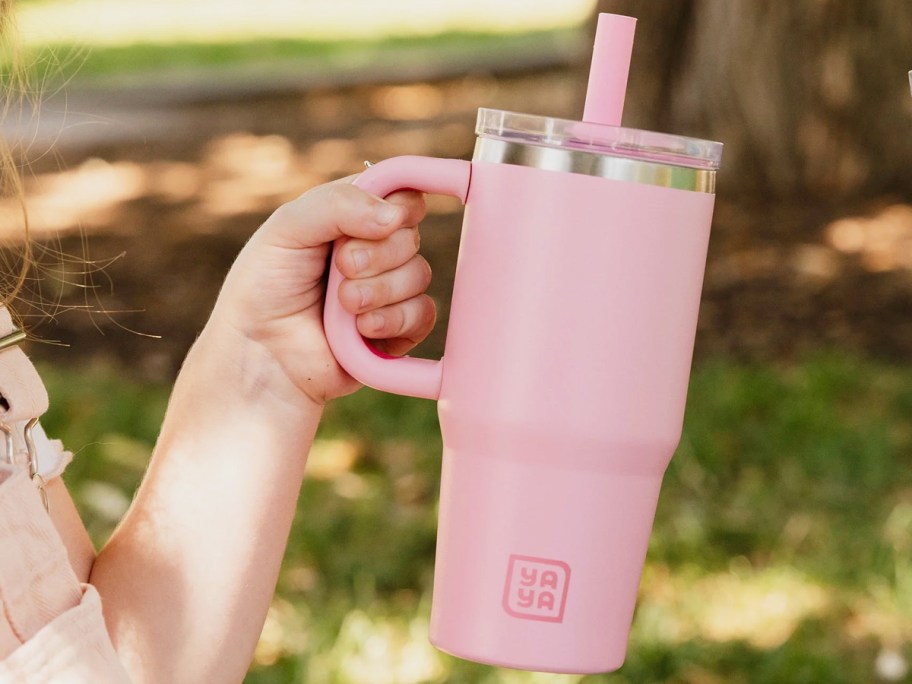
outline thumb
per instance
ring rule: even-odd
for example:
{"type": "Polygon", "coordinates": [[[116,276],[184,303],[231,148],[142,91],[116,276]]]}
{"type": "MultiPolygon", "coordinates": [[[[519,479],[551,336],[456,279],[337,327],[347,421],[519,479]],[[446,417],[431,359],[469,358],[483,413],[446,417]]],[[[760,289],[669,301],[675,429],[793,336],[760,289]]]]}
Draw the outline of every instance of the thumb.
{"type": "Polygon", "coordinates": [[[275,246],[295,249],[316,247],[344,236],[375,240],[387,237],[400,227],[409,213],[405,207],[379,198],[351,184],[348,178],[342,181],[320,185],[278,208],[261,227],[262,237],[275,246]]]}

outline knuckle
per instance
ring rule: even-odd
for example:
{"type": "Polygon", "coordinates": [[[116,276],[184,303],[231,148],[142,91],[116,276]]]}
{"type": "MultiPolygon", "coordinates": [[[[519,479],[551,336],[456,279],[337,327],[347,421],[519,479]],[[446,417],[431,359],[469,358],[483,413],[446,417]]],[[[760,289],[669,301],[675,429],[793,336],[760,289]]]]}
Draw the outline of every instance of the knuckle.
{"type": "Polygon", "coordinates": [[[429,334],[436,321],[436,304],[428,295],[421,295],[416,297],[410,302],[412,314],[410,323],[407,328],[400,331],[400,335],[410,340],[413,344],[417,344],[429,334]]]}
{"type": "Polygon", "coordinates": [[[400,263],[405,263],[418,253],[419,243],[416,234],[417,231],[412,227],[400,229],[395,233],[391,242],[389,256],[390,260],[394,259],[400,263]]]}
{"type": "Polygon", "coordinates": [[[413,210],[416,214],[419,220],[425,216],[426,212],[426,203],[425,194],[417,191],[414,192],[413,199],[414,206],[413,210]]]}
{"type": "Polygon", "coordinates": [[[359,311],[361,298],[353,282],[349,280],[344,280],[340,285],[337,295],[343,307],[350,313],[355,313],[359,311]]]}
{"type": "Polygon", "coordinates": [[[350,240],[343,237],[337,245],[333,254],[333,258],[335,265],[345,278],[351,278],[352,276],[349,266],[350,260],[348,252],[351,249],[347,246],[350,240]]]}
{"type": "Polygon", "coordinates": [[[423,287],[425,290],[432,280],[432,270],[430,265],[424,257],[420,255],[416,255],[414,258],[416,262],[416,267],[419,271],[421,276],[423,287]]]}
{"type": "Polygon", "coordinates": [[[385,318],[386,322],[386,329],[384,332],[391,337],[401,335],[406,326],[407,321],[407,317],[402,306],[397,306],[391,308],[385,318]]]}
{"type": "Polygon", "coordinates": [[[353,208],[355,200],[354,194],[357,190],[354,185],[346,184],[331,184],[326,187],[326,201],[333,210],[342,213],[349,213],[353,208]]]}
{"type": "Polygon", "coordinates": [[[354,257],[354,248],[351,244],[351,241],[346,241],[342,246],[337,249],[336,262],[336,266],[345,278],[355,278],[359,273],[354,257]]]}
{"type": "Polygon", "coordinates": [[[429,328],[433,327],[436,322],[437,312],[437,308],[435,300],[428,295],[425,294],[420,296],[421,316],[422,320],[427,326],[429,328]]]}
{"type": "Polygon", "coordinates": [[[279,205],[272,213],[271,220],[275,222],[282,223],[291,222],[298,214],[298,208],[300,204],[306,201],[304,196],[279,205]]]}
{"type": "Polygon", "coordinates": [[[375,336],[377,333],[373,323],[374,319],[370,314],[360,314],[356,316],[356,325],[360,334],[365,337],[371,338],[375,336]]]}
{"type": "MultiPolygon", "coordinates": [[[[349,265],[351,261],[348,252],[347,243],[344,243],[336,247],[335,252],[333,256],[335,264],[338,269],[345,278],[351,278],[350,268],[349,265]]],[[[344,281],[343,283],[341,287],[344,287],[344,281]]]]}
{"type": "Polygon", "coordinates": [[[359,331],[365,336],[375,339],[386,339],[398,336],[404,324],[404,316],[399,306],[390,306],[376,312],[368,312],[358,315],[357,319],[359,331]]]}
{"type": "Polygon", "coordinates": [[[326,186],[326,201],[331,211],[343,221],[350,220],[357,217],[358,213],[366,211],[365,200],[366,196],[364,192],[355,186],[348,183],[332,183],[326,186]]]}
{"type": "Polygon", "coordinates": [[[389,302],[392,295],[392,287],[386,278],[378,278],[372,282],[371,286],[378,302],[389,302]]]}

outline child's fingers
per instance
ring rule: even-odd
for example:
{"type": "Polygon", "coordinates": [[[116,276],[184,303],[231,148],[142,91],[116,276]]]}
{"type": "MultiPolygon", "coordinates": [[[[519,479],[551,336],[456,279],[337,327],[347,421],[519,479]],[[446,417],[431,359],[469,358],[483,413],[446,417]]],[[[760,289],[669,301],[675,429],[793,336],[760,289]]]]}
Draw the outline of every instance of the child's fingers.
{"type": "Polygon", "coordinates": [[[278,246],[290,248],[307,248],[319,246],[345,236],[377,240],[383,238],[404,225],[410,214],[419,213],[410,206],[416,202],[398,193],[394,201],[382,200],[348,183],[338,182],[319,186],[278,208],[262,227],[263,238],[278,246]]]}
{"type": "Polygon", "coordinates": [[[415,255],[406,263],[396,268],[374,277],[343,281],[339,288],[338,296],[344,308],[351,313],[361,313],[407,300],[424,292],[431,281],[431,270],[426,260],[421,255],[415,255]]]}
{"type": "MultiPolygon", "coordinates": [[[[403,221],[403,225],[416,225],[424,219],[426,214],[425,194],[417,190],[403,189],[394,192],[384,198],[386,201],[406,207],[409,212],[403,221]]],[[[353,184],[361,174],[354,174],[331,182],[329,184],[353,184]]]]}
{"type": "Polygon", "coordinates": [[[371,345],[380,351],[391,356],[404,356],[418,344],[410,339],[402,338],[389,338],[391,339],[373,340],[371,345]]]}
{"type": "Polygon", "coordinates": [[[426,337],[433,327],[436,319],[436,307],[433,300],[425,293],[404,301],[368,312],[357,317],[357,326],[360,333],[365,337],[379,341],[376,346],[391,354],[402,354],[426,337]]]}
{"type": "Polygon", "coordinates": [[[350,239],[336,251],[335,258],[337,267],[345,278],[365,278],[375,276],[398,267],[406,263],[417,254],[420,241],[419,233],[417,227],[401,228],[388,237],[380,240],[350,239]]]}
{"type": "Polygon", "coordinates": [[[424,193],[414,190],[399,190],[385,197],[385,201],[404,207],[407,211],[406,215],[400,223],[404,226],[416,226],[426,217],[426,205],[424,193]]]}

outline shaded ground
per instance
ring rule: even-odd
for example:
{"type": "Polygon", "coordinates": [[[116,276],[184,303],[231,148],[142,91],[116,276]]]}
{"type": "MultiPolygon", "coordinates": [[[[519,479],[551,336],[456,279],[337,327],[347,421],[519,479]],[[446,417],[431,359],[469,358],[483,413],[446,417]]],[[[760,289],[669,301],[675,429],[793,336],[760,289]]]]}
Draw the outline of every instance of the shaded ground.
{"type": "MultiPolygon", "coordinates": [[[[82,231],[88,236],[89,258],[105,268],[89,278],[98,287],[84,290],[75,264],[62,279],[51,257],[41,286],[45,300],[60,301],[63,307],[88,303],[115,313],[108,316],[68,310],[36,328],[37,335],[70,344],[70,350],[34,344],[31,353],[60,362],[111,355],[151,377],[171,374],[204,322],[223,277],[240,246],[273,207],[318,183],[358,171],[365,159],[377,160],[398,154],[471,157],[475,108],[483,106],[576,118],[581,110],[582,71],[555,67],[507,77],[467,76],[420,84],[356,86],[299,93],[180,103],[158,108],[149,103],[95,120],[92,136],[65,129],[56,159],[47,154],[35,160],[29,187],[33,229],[39,241],[70,255],[83,255],[82,231]],[[162,337],[154,339],[127,332],[125,328],[162,337]]],[[[746,206],[723,196],[719,198],[698,334],[697,355],[724,353],[748,358],[791,357],[812,348],[840,346],[872,355],[909,358],[912,348],[912,209],[899,198],[878,198],[862,206],[746,206]]],[[[423,233],[423,250],[436,273],[432,293],[442,305],[441,321],[423,353],[440,354],[458,241],[459,207],[449,200],[433,199],[423,233]]]]}

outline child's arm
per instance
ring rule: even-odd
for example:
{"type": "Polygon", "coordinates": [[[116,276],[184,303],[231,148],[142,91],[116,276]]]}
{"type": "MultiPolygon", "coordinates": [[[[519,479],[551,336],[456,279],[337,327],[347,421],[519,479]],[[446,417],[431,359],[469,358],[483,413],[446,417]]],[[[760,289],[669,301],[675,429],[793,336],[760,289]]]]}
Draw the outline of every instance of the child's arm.
{"type": "Polygon", "coordinates": [[[248,667],[275,585],[303,476],[305,460],[326,400],[354,391],[359,385],[336,364],[322,332],[322,303],[329,242],[343,235],[355,237],[341,250],[337,260],[344,275],[355,276],[355,256],[368,258],[366,269],[342,286],[343,304],[353,312],[378,309],[387,326],[373,329],[369,315],[359,315],[359,328],[370,337],[391,339],[386,348],[400,354],[426,335],[433,323],[434,305],[423,293],[430,275],[425,261],[416,255],[418,234],[413,228],[424,215],[423,199],[415,193],[400,193],[385,203],[344,182],[319,187],[279,209],[250,240],[230,272],[210,320],[187,357],[174,389],[152,462],[130,510],[95,563],[90,578],[103,596],[106,621],[120,655],[137,682],[240,682],[248,667]]]}
{"type": "Polygon", "coordinates": [[[80,582],[87,582],[96,556],[95,548],[89,536],[62,478],[56,476],[47,485],[47,494],[49,501],[49,511],[51,519],[65,546],[71,566],[80,582]]]}

